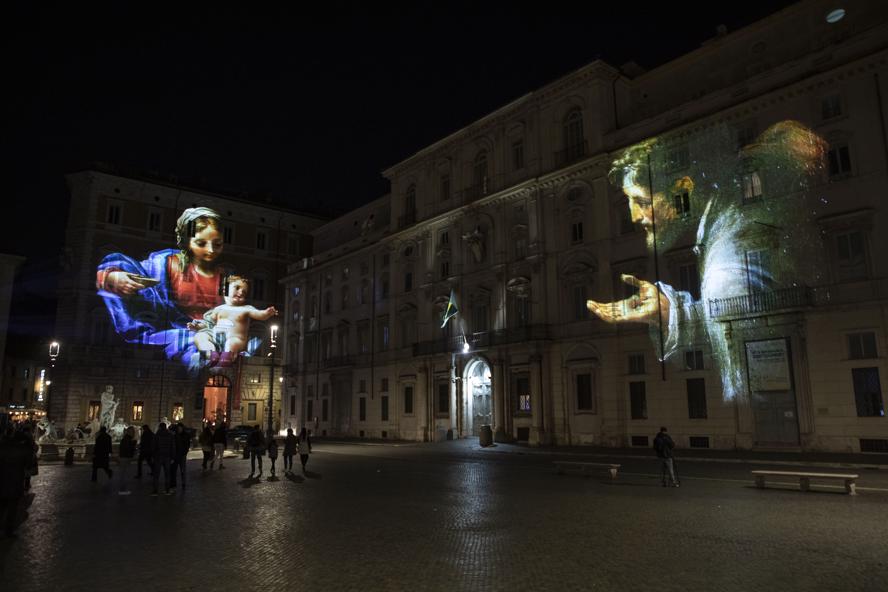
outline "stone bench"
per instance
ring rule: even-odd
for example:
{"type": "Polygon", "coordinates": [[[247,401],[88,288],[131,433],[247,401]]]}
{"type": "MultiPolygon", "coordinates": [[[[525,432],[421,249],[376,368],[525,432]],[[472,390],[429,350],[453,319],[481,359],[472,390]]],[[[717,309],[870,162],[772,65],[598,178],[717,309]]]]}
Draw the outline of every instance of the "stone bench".
{"type": "Polygon", "coordinates": [[[827,480],[839,480],[844,482],[846,492],[850,495],[856,495],[856,481],[860,476],[856,474],[842,474],[803,472],[789,471],[758,470],[751,471],[755,479],[755,483],[758,488],[765,488],[765,477],[770,476],[799,478],[800,491],[810,491],[810,479],[827,480]]]}
{"type": "Polygon", "coordinates": [[[609,472],[612,479],[616,478],[620,464],[601,463],[589,462],[565,461],[554,461],[558,474],[563,474],[568,471],[572,470],[586,474],[598,469],[606,468],[609,472]]]}

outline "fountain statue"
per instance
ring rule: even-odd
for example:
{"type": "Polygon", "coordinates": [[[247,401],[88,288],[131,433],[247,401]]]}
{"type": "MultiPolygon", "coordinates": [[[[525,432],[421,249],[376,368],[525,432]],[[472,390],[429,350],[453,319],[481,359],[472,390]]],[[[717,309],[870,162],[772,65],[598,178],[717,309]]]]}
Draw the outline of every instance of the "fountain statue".
{"type": "Polygon", "coordinates": [[[109,432],[114,424],[115,413],[120,401],[115,400],[113,394],[113,385],[106,385],[105,390],[101,395],[101,407],[99,423],[99,427],[104,426],[109,432]]]}

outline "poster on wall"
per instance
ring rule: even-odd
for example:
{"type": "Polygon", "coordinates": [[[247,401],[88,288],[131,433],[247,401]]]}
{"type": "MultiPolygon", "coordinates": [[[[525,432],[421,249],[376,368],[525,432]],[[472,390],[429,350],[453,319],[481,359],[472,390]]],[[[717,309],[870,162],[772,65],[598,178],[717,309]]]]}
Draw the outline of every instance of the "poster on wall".
{"type": "Polygon", "coordinates": [[[767,340],[745,342],[749,375],[750,387],[752,392],[767,391],[787,391],[792,389],[788,350],[786,339],[773,339],[767,340]]]}

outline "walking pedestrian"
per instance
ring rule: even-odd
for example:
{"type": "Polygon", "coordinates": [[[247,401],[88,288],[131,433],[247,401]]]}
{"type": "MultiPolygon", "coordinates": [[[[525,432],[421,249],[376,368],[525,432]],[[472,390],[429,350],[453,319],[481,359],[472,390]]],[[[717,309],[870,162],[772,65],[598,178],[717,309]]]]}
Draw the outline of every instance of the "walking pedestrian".
{"type": "Polygon", "coordinates": [[[146,424],[141,427],[142,432],[139,443],[139,448],[137,466],[137,471],[135,478],[140,479],[142,476],[142,464],[145,460],[152,477],[154,474],[154,465],[152,459],[153,442],[154,434],[149,425],[146,424]]]}
{"type": "Polygon", "coordinates": [[[173,435],[167,428],[166,423],[160,423],[153,439],[152,458],[154,463],[153,476],[153,496],[158,495],[158,483],[161,470],[164,476],[164,493],[168,495],[170,492],[170,464],[175,451],[175,444],[173,435]]]}
{"type": "Polygon", "coordinates": [[[215,458],[211,461],[210,467],[211,471],[216,460],[218,460],[219,466],[219,470],[223,470],[223,459],[224,453],[227,443],[227,430],[224,422],[217,425],[212,438],[215,458]]]}
{"type": "Polygon", "coordinates": [[[182,423],[178,423],[175,429],[174,442],[175,442],[173,459],[171,473],[170,485],[171,489],[176,489],[177,485],[177,471],[181,476],[182,489],[184,490],[186,486],[186,466],[187,454],[191,445],[191,439],[190,435],[182,423]]]}
{"type": "Polygon", "coordinates": [[[285,471],[285,474],[292,473],[292,467],[293,457],[296,453],[298,448],[298,440],[294,433],[292,428],[288,428],[284,444],[283,459],[285,471]]]}
{"type": "Polygon", "coordinates": [[[16,537],[14,532],[18,525],[19,509],[25,490],[25,479],[30,461],[31,451],[28,444],[19,434],[15,434],[13,426],[9,426],[5,434],[0,441],[0,521],[3,525],[5,536],[9,538],[16,537]]]}
{"type": "Polygon", "coordinates": [[[269,438],[267,447],[267,451],[271,467],[270,471],[273,478],[275,475],[275,468],[276,462],[278,455],[278,446],[275,438],[273,434],[269,434],[269,438]]]}
{"type": "Polygon", "coordinates": [[[679,487],[679,482],[675,475],[674,464],[674,442],[667,432],[666,426],[660,428],[660,432],[655,437],[653,446],[661,463],[661,478],[663,487],[667,487],[667,474],[669,478],[669,485],[675,487],[679,487]]]}
{"type": "Polygon", "coordinates": [[[262,464],[262,457],[264,456],[266,445],[264,436],[259,425],[255,425],[247,440],[247,445],[250,451],[251,471],[249,478],[253,478],[255,471],[257,461],[258,459],[259,472],[258,477],[261,478],[263,473],[262,464]]]}
{"type": "Polygon", "coordinates": [[[105,471],[109,479],[111,479],[113,472],[110,468],[110,455],[112,451],[112,443],[111,438],[104,425],[100,428],[95,440],[91,480],[93,482],[97,482],[97,472],[100,468],[105,471]]]}
{"type": "Polygon", "coordinates": [[[306,428],[303,426],[301,429],[298,441],[298,445],[303,475],[306,471],[306,467],[311,451],[311,440],[306,428]]]}
{"type": "Polygon", "coordinates": [[[213,459],[214,452],[213,443],[213,433],[210,424],[207,424],[204,428],[198,440],[203,454],[202,465],[202,470],[207,470],[207,463],[213,459]]]}
{"type": "Polygon", "coordinates": [[[128,485],[128,478],[131,464],[135,456],[136,445],[135,436],[135,429],[130,425],[125,431],[119,446],[119,495],[130,495],[130,491],[128,485]]]}

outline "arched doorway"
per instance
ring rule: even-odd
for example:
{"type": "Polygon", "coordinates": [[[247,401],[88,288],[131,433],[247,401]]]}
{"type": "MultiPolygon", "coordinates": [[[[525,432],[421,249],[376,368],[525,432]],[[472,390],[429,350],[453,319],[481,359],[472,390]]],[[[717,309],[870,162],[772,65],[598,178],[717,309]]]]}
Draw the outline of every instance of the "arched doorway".
{"type": "Polygon", "coordinates": [[[230,418],[230,390],[231,382],[227,377],[221,374],[210,376],[204,387],[203,392],[204,403],[203,408],[203,421],[213,423],[214,421],[217,425],[221,422],[227,422],[230,418]]]}
{"type": "Polygon", "coordinates": [[[491,372],[489,364],[481,358],[476,358],[466,366],[463,381],[467,405],[467,432],[474,436],[480,436],[481,426],[492,424],[493,415],[491,393],[491,372]]]}

